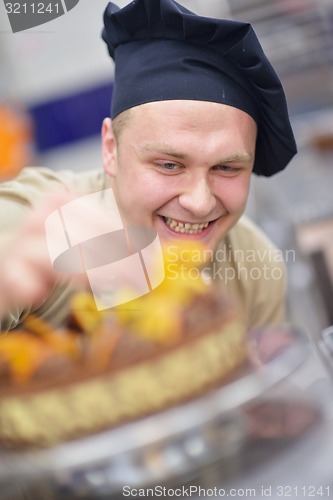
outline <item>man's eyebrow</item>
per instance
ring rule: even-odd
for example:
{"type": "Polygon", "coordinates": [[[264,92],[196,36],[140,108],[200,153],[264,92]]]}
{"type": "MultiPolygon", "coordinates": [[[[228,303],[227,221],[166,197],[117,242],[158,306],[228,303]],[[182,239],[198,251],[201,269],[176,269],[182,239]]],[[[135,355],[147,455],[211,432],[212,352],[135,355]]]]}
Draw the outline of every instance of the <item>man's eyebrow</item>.
{"type": "MultiPolygon", "coordinates": [[[[147,143],[138,149],[144,152],[146,151],[151,152],[155,152],[163,154],[180,159],[184,159],[188,157],[187,153],[183,153],[172,149],[169,145],[162,143],[147,143]]],[[[237,162],[247,162],[249,163],[253,161],[253,157],[250,153],[244,152],[240,153],[236,153],[225,157],[216,163],[221,164],[237,162]]]]}
{"type": "Polygon", "coordinates": [[[251,154],[247,153],[241,153],[237,154],[234,154],[226,157],[219,162],[221,164],[225,163],[240,162],[251,162],[253,161],[253,157],[251,154]]]}
{"type": "Polygon", "coordinates": [[[167,144],[159,143],[148,143],[138,149],[144,152],[146,151],[151,152],[155,152],[163,154],[177,158],[182,159],[187,158],[185,157],[189,156],[184,153],[174,150],[169,146],[167,144]]]}

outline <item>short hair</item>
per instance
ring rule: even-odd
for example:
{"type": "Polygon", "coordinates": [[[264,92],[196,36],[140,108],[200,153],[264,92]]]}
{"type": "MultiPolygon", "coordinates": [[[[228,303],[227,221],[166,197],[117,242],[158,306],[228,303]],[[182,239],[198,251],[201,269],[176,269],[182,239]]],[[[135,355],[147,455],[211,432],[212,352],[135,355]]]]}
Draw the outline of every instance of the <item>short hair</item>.
{"type": "Polygon", "coordinates": [[[123,111],[112,120],[112,127],[115,138],[117,143],[119,143],[121,133],[129,121],[131,112],[131,109],[126,109],[128,110],[123,111]]]}

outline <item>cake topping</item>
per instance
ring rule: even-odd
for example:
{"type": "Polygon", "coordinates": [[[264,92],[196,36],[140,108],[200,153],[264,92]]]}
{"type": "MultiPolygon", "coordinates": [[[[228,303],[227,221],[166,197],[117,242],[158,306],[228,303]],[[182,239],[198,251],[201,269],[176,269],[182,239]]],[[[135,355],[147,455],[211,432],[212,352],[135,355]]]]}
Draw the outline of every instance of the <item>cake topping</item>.
{"type": "Polygon", "coordinates": [[[30,379],[37,370],[52,357],[56,356],[69,358],[73,361],[79,357],[80,353],[80,344],[76,335],[72,332],[66,329],[54,331],[46,322],[35,316],[29,316],[24,322],[24,330],[18,330],[11,333],[0,338],[0,374],[6,366],[11,373],[14,382],[19,383],[23,383],[30,379]]]}

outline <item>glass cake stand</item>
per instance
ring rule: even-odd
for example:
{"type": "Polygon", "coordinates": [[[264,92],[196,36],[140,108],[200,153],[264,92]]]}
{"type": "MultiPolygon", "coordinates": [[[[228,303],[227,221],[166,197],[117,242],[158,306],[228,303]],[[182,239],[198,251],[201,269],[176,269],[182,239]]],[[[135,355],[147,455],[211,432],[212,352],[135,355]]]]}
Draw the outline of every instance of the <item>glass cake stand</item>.
{"type": "Polygon", "coordinates": [[[309,352],[309,344],[302,334],[287,326],[251,332],[248,337],[249,362],[247,367],[228,383],[192,401],[124,425],[87,437],[65,443],[51,448],[20,452],[0,450],[0,482],[1,500],[37,499],[74,499],[123,498],[121,492],[124,485],[139,488],[157,484],[183,483],[196,475],[201,470],[220,460],[226,460],[231,468],[238,466],[232,457],[240,456],[249,436],[249,421],[247,409],[292,373],[305,361],[309,352]]]}

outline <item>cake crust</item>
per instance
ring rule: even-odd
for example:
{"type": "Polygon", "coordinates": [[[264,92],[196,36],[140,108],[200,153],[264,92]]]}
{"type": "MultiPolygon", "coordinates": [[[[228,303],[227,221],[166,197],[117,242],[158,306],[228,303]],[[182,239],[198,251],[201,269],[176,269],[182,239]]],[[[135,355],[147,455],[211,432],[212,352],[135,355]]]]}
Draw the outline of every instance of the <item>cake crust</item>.
{"type": "Polygon", "coordinates": [[[193,341],[190,346],[186,345],[171,350],[166,354],[141,363],[137,363],[125,369],[87,379],[78,383],[67,384],[65,389],[59,386],[48,390],[17,396],[13,395],[3,398],[1,402],[0,420],[1,440],[11,445],[32,445],[49,446],[55,443],[106,429],[155,412],[191,399],[220,384],[245,362],[246,354],[239,322],[235,321],[228,324],[227,328],[218,332],[214,331],[193,341]]]}

